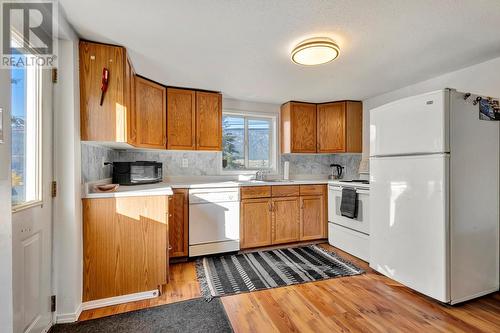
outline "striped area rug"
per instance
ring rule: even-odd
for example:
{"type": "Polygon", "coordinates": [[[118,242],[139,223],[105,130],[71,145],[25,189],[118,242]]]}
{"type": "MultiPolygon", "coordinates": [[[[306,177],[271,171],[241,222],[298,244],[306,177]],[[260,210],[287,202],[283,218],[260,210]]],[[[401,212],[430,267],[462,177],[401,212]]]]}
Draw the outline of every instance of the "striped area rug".
{"type": "Polygon", "coordinates": [[[196,263],[197,274],[203,296],[208,299],[214,297],[247,292],[296,284],[364,273],[361,269],[341,258],[337,255],[315,245],[302,247],[280,249],[240,254],[199,258],[196,263]]]}

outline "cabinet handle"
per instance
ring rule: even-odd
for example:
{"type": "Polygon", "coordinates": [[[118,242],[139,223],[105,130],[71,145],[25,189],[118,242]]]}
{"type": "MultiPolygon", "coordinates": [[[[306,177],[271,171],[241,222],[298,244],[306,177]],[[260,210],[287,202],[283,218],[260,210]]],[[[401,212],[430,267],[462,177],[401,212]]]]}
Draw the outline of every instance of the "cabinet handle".
{"type": "Polygon", "coordinates": [[[268,203],[269,211],[272,212],[272,206],[271,202],[268,203]]]}
{"type": "Polygon", "coordinates": [[[172,217],[174,215],[170,214],[169,213],[169,217],[172,217]]]}

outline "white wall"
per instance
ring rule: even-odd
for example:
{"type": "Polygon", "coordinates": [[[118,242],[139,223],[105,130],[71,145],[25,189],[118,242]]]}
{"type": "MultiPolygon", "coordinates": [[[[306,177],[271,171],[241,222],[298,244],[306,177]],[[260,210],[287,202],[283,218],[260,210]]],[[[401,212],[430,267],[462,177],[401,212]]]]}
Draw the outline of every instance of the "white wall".
{"type": "Polygon", "coordinates": [[[265,103],[244,101],[233,99],[223,98],[223,109],[228,109],[233,110],[253,112],[266,113],[280,113],[280,105],[278,104],[265,103]]]}
{"type": "Polygon", "coordinates": [[[58,82],[55,86],[54,99],[54,176],[58,184],[58,194],[54,201],[54,243],[53,247],[54,277],[54,287],[57,298],[56,322],[71,322],[77,320],[81,310],[82,297],[83,253],[81,201],[81,188],[80,181],[81,173],[79,95],[78,56],[78,38],[69,25],[60,17],[60,30],[59,53],[58,82]]]}
{"type": "Polygon", "coordinates": [[[363,106],[364,110],[363,117],[363,157],[369,156],[369,110],[389,102],[402,98],[414,95],[444,88],[453,88],[463,92],[469,92],[494,97],[500,97],[500,57],[491,60],[455,71],[390,92],[369,98],[363,101],[363,106]]]}
{"type": "Polygon", "coordinates": [[[4,143],[0,143],[0,331],[8,333],[13,332],[12,271],[12,229],[11,206],[11,158],[10,125],[10,101],[11,95],[10,70],[0,69],[0,105],[3,109],[3,131],[4,143]]]}

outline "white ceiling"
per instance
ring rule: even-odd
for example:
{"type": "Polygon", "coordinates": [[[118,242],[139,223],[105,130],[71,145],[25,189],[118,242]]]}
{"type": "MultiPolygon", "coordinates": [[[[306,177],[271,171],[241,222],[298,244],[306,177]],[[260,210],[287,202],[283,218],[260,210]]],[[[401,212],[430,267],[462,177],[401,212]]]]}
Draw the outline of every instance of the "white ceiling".
{"type": "Polygon", "coordinates": [[[495,57],[500,56],[500,0],[299,0],[180,0],[176,1],[154,0],[60,0],[68,20],[82,38],[122,45],[128,49],[136,71],[140,74],[167,85],[222,91],[226,97],[252,101],[281,103],[291,99],[317,102],[341,99],[364,99],[495,57]],[[301,40],[315,36],[332,38],[339,44],[341,51],[339,58],[331,63],[314,67],[301,67],[290,62],[290,51],[301,40]]]}

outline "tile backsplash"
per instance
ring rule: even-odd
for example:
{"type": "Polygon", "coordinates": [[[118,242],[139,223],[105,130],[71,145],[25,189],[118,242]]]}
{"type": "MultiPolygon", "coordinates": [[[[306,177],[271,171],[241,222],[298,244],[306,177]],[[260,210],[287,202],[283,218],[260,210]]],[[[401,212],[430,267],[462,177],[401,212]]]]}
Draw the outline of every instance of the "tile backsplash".
{"type": "Polygon", "coordinates": [[[359,178],[359,174],[358,170],[361,159],[361,154],[283,154],[281,157],[281,162],[288,161],[290,162],[290,175],[316,175],[314,176],[322,175],[326,176],[331,173],[330,164],[339,164],[344,166],[343,179],[355,179],[359,178]]]}
{"type": "Polygon", "coordinates": [[[218,152],[205,152],[199,151],[195,152],[185,151],[158,151],[160,152],[150,151],[120,150],[118,153],[117,161],[123,162],[144,161],[153,161],[162,162],[163,166],[163,172],[165,176],[212,176],[221,174],[219,165],[220,157],[218,152]],[[186,164],[183,166],[183,159],[186,164]]]}
{"type": "Polygon", "coordinates": [[[103,166],[103,162],[107,162],[116,161],[118,157],[118,151],[106,147],[85,143],[81,143],[81,164],[82,180],[84,183],[112,177],[112,166],[103,166]]]}
{"type": "MultiPolygon", "coordinates": [[[[166,151],[126,150],[116,150],[82,142],[82,181],[87,182],[94,181],[111,177],[111,166],[103,166],[103,161],[158,161],[163,163],[163,170],[164,176],[215,176],[221,174],[220,160],[221,162],[220,152],[214,152],[166,151]]],[[[335,163],[345,166],[343,178],[348,179],[359,178],[358,170],[361,159],[361,154],[283,154],[281,158],[281,162],[290,161],[290,176],[303,175],[326,176],[330,174],[330,164],[335,163]]],[[[283,173],[281,165],[279,172],[283,173]]]]}

